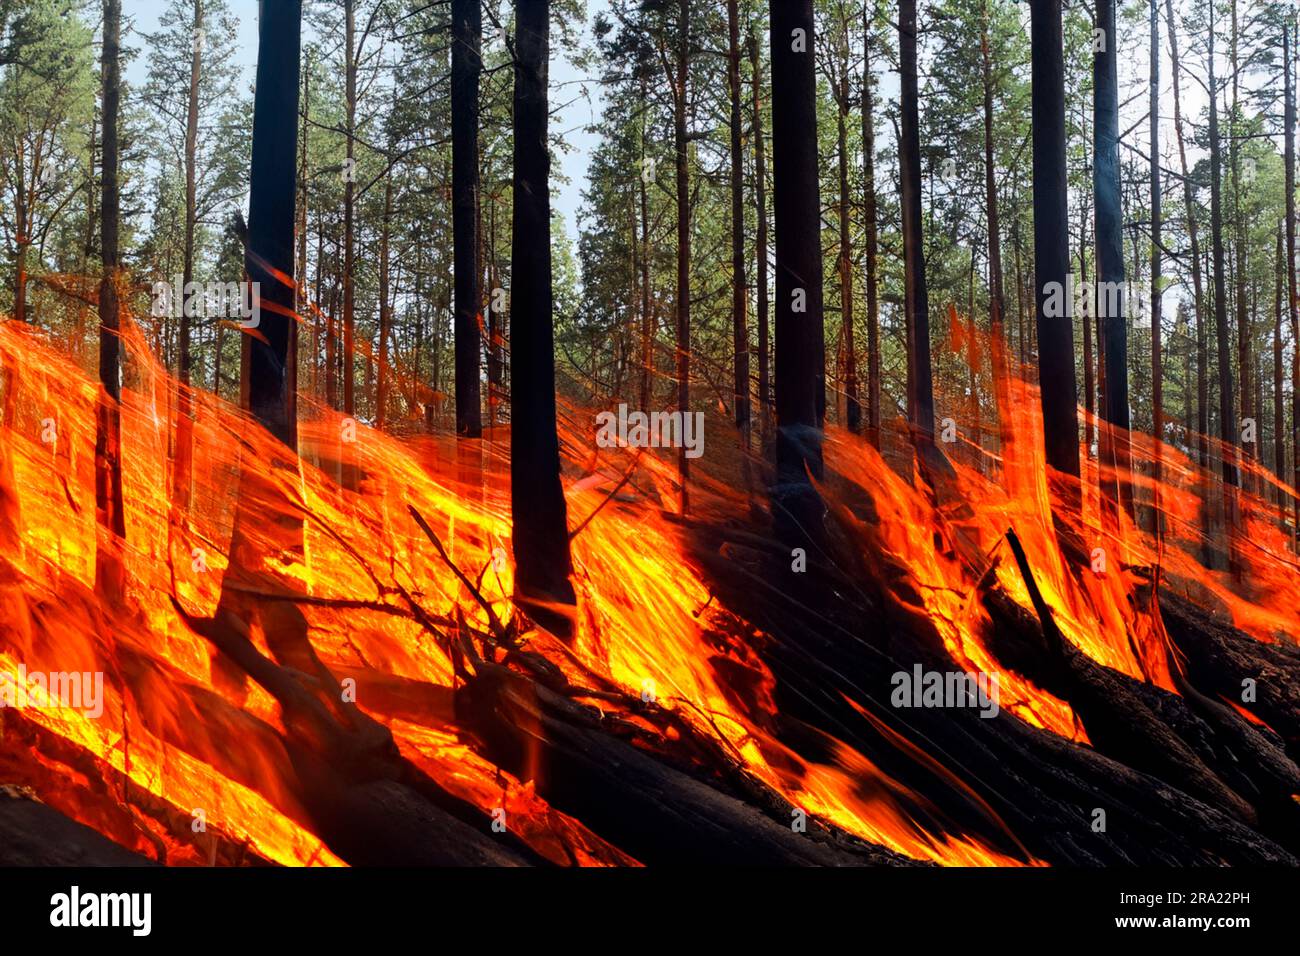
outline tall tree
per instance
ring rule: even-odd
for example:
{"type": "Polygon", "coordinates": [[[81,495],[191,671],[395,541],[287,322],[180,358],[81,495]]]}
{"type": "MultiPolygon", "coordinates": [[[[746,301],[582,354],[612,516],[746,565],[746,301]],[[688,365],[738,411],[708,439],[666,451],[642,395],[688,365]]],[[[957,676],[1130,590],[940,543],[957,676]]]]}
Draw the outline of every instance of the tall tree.
{"type": "Polygon", "coordinates": [[[246,266],[247,275],[258,290],[258,335],[249,338],[247,387],[249,412],[285,445],[296,450],[297,422],[290,414],[287,367],[295,293],[286,277],[294,275],[294,237],[296,188],[297,124],[284,119],[298,115],[301,0],[281,0],[262,4],[255,89],[246,266]]]}
{"type": "Polygon", "coordinates": [[[1209,97],[1209,132],[1211,191],[1211,241],[1213,264],[1213,291],[1219,390],[1220,430],[1225,515],[1230,537],[1235,526],[1236,490],[1238,482],[1236,428],[1230,337],[1227,315],[1226,273],[1221,192],[1222,153],[1218,103],[1219,92],[1215,68],[1215,21],[1214,4],[1211,0],[1207,65],[1209,97]]]}
{"type": "Polygon", "coordinates": [[[909,417],[915,443],[922,450],[933,447],[934,409],[929,333],[928,296],[922,229],[921,172],[918,100],[917,39],[917,0],[899,0],[900,111],[901,115],[900,167],[907,331],[909,417]]]}
{"type": "Polygon", "coordinates": [[[751,65],[754,156],[755,204],[757,225],[755,239],[756,283],[756,311],[758,362],[758,396],[762,426],[766,437],[771,408],[768,276],[768,218],[766,192],[766,154],[763,125],[761,49],[756,33],[751,32],[749,43],[751,65]]]}
{"type": "Polygon", "coordinates": [[[881,370],[878,273],[877,257],[878,247],[877,201],[875,179],[875,139],[873,58],[875,31],[875,0],[866,0],[863,11],[864,53],[862,101],[864,257],[868,372],[867,403],[867,439],[874,447],[879,448],[881,435],[881,370]]]}
{"type": "Polygon", "coordinates": [[[853,315],[853,266],[851,236],[851,209],[849,187],[849,164],[847,131],[850,106],[849,25],[844,0],[839,0],[834,40],[836,65],[832,73],[833,92],[837,107],[836,114],[839,199],[837,213],[839,232],[838,276],[840,288],[842,336],[846,401],[846,424],[850,431],[858,431],[861,423],[861,409],[859,401],[853,315]]]}
{"type": "MultiPolygon", "coordinates": [[[[1040,390],[1047,464],[1062,475],[1078,479],[1080,472],[1078,449],[1077,401],[1072,322],[1062,315],[1049,315],[1048,305],[1053,289],[1062,295],[1069,266],[1068,237],[1061,224],[1068,223],[1062,16],[1060,0],[1031,0],[1034,263],[1040,390]]],[[[1077,507],[1072,487],[1066,491],[1068,505],[1077,507]]]]}
{"type": "Polygon", "coordinates": [[[1094,46],[1094,195],[1098,293],[1095,298],[1102,325],[1105,389],[1103,444],[1103,460],[1112,477],[1111,502],[1131,514],[1131,485],[1128,478],[1130,414],[1129,410],[1127,320],[1125,313],[1126,281],[1123,245],[1123,212],[1120,191],[1118,71],[1118,41],[1114,0],[1097,0],[1096,12],[1099,41],[1094,46]]]}
{"type": "Polygon", "coordinates": [[[454,330],[456,434],[463,438],[481,437],[480,364],[481,337],[480,328],[481,291],[477,261],[479,245],[479,146],[479,79],[482,68],[481,53],[481,0],[453,0],[451,7],[452,29],[451,77],[452,131],[452,179],[454,250],[454,291],[455,309],[454,330]]]}
{"type": "Polygon", "coordinates": [[[120,418],[121,382],[120,355],[121,304],[119,298],[119,126],[121,85],[120,0],[103,0],[101,230],[103,272],[99,289],[100,334],[99,339],[99,379],[102,391],[97,403],[95,461],[96,515],[103,533],[96,560],[96,582],[99,592],[115,596],[120,592],[120,544],[125,538],[121,459],[120,418]]]}
{"type": "Polygon", "coordinates": [[[748,447],[750,424],[750,355],[747,319],[747,302],[744,199],[744,159],[742,151],[741,84],[738,0],[727,0],[729,116],[731,191],[732,305],[734,368],[733,400],[735,405],[735,420],[743,446],[748,447]]]}
{"type": "Polygon", "coordinates": [[[1284,97],[1284,171],[1286,248],[1285,252],[1288,293],[1288,305],[1293,347],[1292,380],[1292,457],[1293,463],[1292,488],[1294,493],[1293,540],[1296,550],[1300,552],[1300,292],[1297,287],[1296,234],[1297,227],[1296,208],[1296,163],[1295,140],[1296,114],[1296,74],[1293,60],[1295,37],[1300,36],[1300,27],[1283,27],[1284,97]]]}
{"type": "Polygon", "coordinates": [[[812,0],[769,0],[771,73],[774,78],[772,100],[773,181],[775,230],[775,399],[778,427],[776,445],[777,475],[772,500],[777,531],[788,541],[819,541],[822,533],[824,507],[809,478],[820,480],[823,473],[822,441],[819,393],[824,393],[823,312],[815,68],[813,49],[814,21],[812,0]]]}
{"type": "Polygon", "coordinates": [[[513,186],[511,371],[511,494],[516,600],[546,623],[563,631],[560,617],[545,610],[552,604],[575,604],[566,507],[561,481],[554,373],[550,193],[550,155],[548,145],[548,70],[550,23],[550,0],[517,0],[516,9],[513,120],[513,186]]]}
{"type": "MultiPolygon", "coordinates": [[[[689,173],[688,94],[690,54],[690,0],[677,0],[677,44],[669,78],[672,95],[675,162],[677,269],[675,294],[677,407],[682,416],[690,413],[690,353],[691,343],[690,294],[691,228],[691,206],[689,173]]],[[[681,512],[686,513],[688,506],[689,461],[684,445],[678,452],[681,512]]]]}
{"type": "Polygon", "coordinates": [[[1152,474],[1153,480],[1153,532],[1161,534],[1160,494],[1162,475],[1162,445],[1164,437],[1162,332],[1162,219],[1159,139],[1160,111],[1159,106],[1160,58],[1158,0],[1149,0],[1150,57],[1149,80],[1149,133],[1150,145],[1149,170],[1151,223],[1150,274],[1151,317],[1151,385],[1153,448],[1152,474]]]}

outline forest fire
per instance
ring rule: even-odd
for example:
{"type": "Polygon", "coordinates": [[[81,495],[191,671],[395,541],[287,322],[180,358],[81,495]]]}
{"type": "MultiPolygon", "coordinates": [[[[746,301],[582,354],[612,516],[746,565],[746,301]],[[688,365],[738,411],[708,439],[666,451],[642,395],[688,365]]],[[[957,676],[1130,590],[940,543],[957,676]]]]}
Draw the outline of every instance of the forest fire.
{"type": "MultiPolygon", "coordinates": [[[[125,583],[120,603],[96,593],[93,471],[94,383],[38,332],[9,322],[0,331],[11,409],[4,442],[5,619],[2,666],[71,667],[106,674],[107,700],[97,721],[67,707],[6,712],[5,775],[60,810],[148,856],[171,863],[254,860],[301,865],[344,863],[317,834],[282,738],[293,734],[274,695],[236,671],[192,627],[246,578],[261,579],[248,638],[264,659],[303,660],[268,629],[284,605],[303,616],[311,655],[339,681],[345,696],[390,732],[402,756],[437,785],[480,811],[486,827],[496,812],[531,851],[551,863],[626,864],[637,858],[546,801],[535,784],[550,772],[540,749],[514,774],[493,763],[458,718],[454,691],[481,668],[496,660],[563,686],[650,749],[700,762],[706,744],[735,773],[817,820],[913,859],[962,866],[1042,863],[964,778],[964,768],[933,754],[878,708],[888,696],[883,686],[852,706],[903,756],[981,806],[982,825],[971,833],[865,753],[827,733],[807,754],[781,738],[766,636],[716,596],[679,519],[659,502],[657,468],[632,450],[598,453],[591,427],[565,429],[569,484],[579,621],[571,644],[524,624],[511,606],[510,520],[497,444],[487,440],[481,470],[470,470],[447,443],[393,438],[359,425],[344,443],[345,423],[322,411],[302,430],[302,463],[282,470],[274,440],[234,407],[197,391],[191,508],[182,516],[171,502],[167,427],[177,388],[133,324],[122,335],[136,380],[122,405],[123,478],[128,536],[121,556],[125,583]],[[245,542],[243,575],[231,573],[229,552],[236,504],[228,489],[250,475],[277,489],[283,513],[255,515],[253,527],[300,522],[303,548],[293,561],[272,561],[245,542]],[[360,474],[353,492],[335,480],[345,466],[360,474]]],[[[1055,621],[1071,644],[1100,665],[1178,693],[1179,656],[1150,607],[1134,598],[1159,561],[1162,593],[1209,603],[1260,642],[1296,633],[1296,577],[1275,524],[1257,519],[1246,579],[1275,586],[1248,599],[1185,552],[1197,536],[1180,537],[1173,522],[1162,547],[1130,523],[1104,541],[1115,557],[1103,571],[1072,569],[1057,544],[1048,489],[1032,456],[1035,415],[1017,415],[1014,440],[995,464],[956,464],[953,479],[966,512],[947,516],[863,441],[836,431],[828,444],[827,500],[904,617],[924,619],[958,667],[998,675],[1002,709],[1084,747],[1089,735],[1068,702],[1005,667],[989,642],[996,625],[978,596],[996,590],[1030,614],[1034,601],[1005,543],[1014,528],[1055,621]]],[[[721,526],[742,521],[747,496],[701,474],[694,512],[721,526]]],[[[1194,514],[1196,468],[1166,448],[1162,500],[1194,514]]]]}

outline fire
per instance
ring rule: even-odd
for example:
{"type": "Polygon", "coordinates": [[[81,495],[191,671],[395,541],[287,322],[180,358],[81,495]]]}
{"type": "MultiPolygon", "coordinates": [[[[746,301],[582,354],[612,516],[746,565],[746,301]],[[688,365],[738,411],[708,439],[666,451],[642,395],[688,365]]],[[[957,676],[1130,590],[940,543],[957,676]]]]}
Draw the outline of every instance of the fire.
{"type": "MultiPolygon", "coordinates": [[[[34,708],[8,715],[0,768],[57,808],[149,856],[172,863],[213,863],[219,842],[289,865],[339,865],[294,795],[279,703],[220,658],[177,610],[210,617],[225,588],[250,580],[281,581],[284,590],[256,597],[300,608],[314,654],[340,681],[353,681],[358,707],[390,729],[402,755],[450,792],[484,811],[505,808],[515,833],[542,857],[560,864],[622,865],[636,862],[478,754],[459,736],[451,703],[458,667],[435,630],[487,632],[512,617],[507,432],[491,431],[474,461],[452,439],[402,438],[368,428],[323,408],[300,408],[300,461],[282,468],[283,450],[237,408],[196,390],[190,507],[182,513],[171,497],[176,385],[134,324],[122,331],[131,369],[122,404],[126,600],[116,607],[95,592],[95,560],[103,542],[94,509],[94,380],[38,331],[10,321],[0,326],[0,357],[7,374],[0,499],[0,668],[72,668],[105,673],[105,707],[99,720],[66,708],[34,708]],[[229,555],[241,473],[275,488],[282,513],[258,514],[245,552],[229,555]],[[260,546],[263,526],[301,525],[302,553],[288,556],[260,546]],[[425,518],[447,557],[439,554],[410,511],[425,518]]],[[[1256,499],[1238,549],[1252,592],[1196,561],[1200,470],[1167,445],[1161,494],[1169,525],[1160,543],[1126,516],[1108,533],[1092,500],[1071,530],[1110,556],[1105,574],[1069,566],[1053,528],[1054,501],[1043,471],[1033,388],[1015,376],[1011,443],[981,463],[955,463],[951,499],[931,496],[858,438],[832,428],[827,439],[827,501],[873,562],[907,579],[905,611],[928,620],[958,667],[999,675],[1003,709],[1085,746],[1088,740],[1068,704],[1001,666],[987,643],[992,622],[978,595],[992,587],[1029,609],[1027,588],[1005,548],[1005,531],[1014,527],[1059,627],[1074,645],[1099,663],[1173,690],[1173,660],[1158,619],[1130,597],[1158,566],[1161,587],[1226,611],[1233,623],[1264,641],[1295,633],[1300,584],[1275,515],[1256,499]],[[870,497],[876,516],[868,523],[839,502],[847,485],[870,497]]],[[[681,523],[654,502],[672,499],[673,470],[647,452],[635,458],[597,452],[585,411],[575,410],[562,436],[576,477],[567,490],[579,608],[577,634],[569,647],[539,629],[520,636],[579,687],[608,687],[663,708],[731,755],[740,770],[808,814],[916,859],[952,865],[1037,864],[1010,831],[985,804],[989,836],[947,826],[937,808],[848,744],[828,737],[815,762],[770,734],[775,679],[762,657],[763,638],[737,608],[723,607],[689,553],[681,523]]],[[[854,703],[897,749],[982,805],[960,774],[854,703]]],[[[701,473],[698,501],[722,514],[743,514],[747,495],[701,473]]],[[[250,640],[268,658],[279,635],[250,620],[250,640]]],[[[617,710],[616,694],[591,702],[617,710]]],[[[1135,455],[1150,448],[1134,435],[1135,455]]]]}

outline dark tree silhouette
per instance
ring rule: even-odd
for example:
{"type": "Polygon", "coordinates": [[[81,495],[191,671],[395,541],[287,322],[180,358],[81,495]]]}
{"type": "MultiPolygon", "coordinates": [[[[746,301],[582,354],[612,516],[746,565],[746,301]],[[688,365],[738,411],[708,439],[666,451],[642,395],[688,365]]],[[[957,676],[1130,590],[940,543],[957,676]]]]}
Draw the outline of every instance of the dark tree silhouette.
{"type": "Polygon", "coordinates": [[[477,261],[479,241],[478,204],[479,182],[478,128],[479,118],[479,79],[481,71],[481,0],[453,0],[451,7],[452,29],[451,86],[452,127],[452,177],[454,252],[454,357],[456,433],[460,437],[475,438],[481,437],[480,362],[481,335],[479,325],[481,297],[477,261]]]}
{"type": "Polygon", "coordinates": [[[263,3],[261,10],[254,110],[246,266],[248,276],[258,290],[258,335],[249,337],[247,386],[249,410],[267,429],[289,448],[296,448],[296,422],[290,411],[287,365],[295,292],[287,278],[294,274],[294,236],[296,176],[298,114],[301,0],[279,0],[263,3]]]}
{"type": "Polygon", "coordinates": [[[812,0],[770,0],[770,40],[773,83],[772,108],[773,178],[775,226],[775,376],[777,484],[772,493],[777,530],[788,541],[820,541],[824,507],[809,479],[823,477],[821,414],[824,400],[823,309],[820,210],[813,40],[814,21],[812,0]]]}
{"type": "Polygon", "coordinates": [[[556,429],[550,223],[548,113],[549,0],[520,0],[516,6],[513,120],[514,127],[513,186],[511,376],[511,490],[516,600],[550,626],[563,629],[546,608],[553,603],[574,604],[576,600],[572,585],[566,506],[560,478],[559,444],[556,429]]]}
{"type": "Polygon", "coordinates": [[[1053,282],[1063,291],[1069,270],[1065,115],[1061,0],[1031,0],[1034,256],[1036,319],[1039,348],[1040,385],[1046,462],[1059,473],[1076,478],[1080,475],[1072,320],[1066,316],[1048,316],[1046,306],[1053,282]]]}

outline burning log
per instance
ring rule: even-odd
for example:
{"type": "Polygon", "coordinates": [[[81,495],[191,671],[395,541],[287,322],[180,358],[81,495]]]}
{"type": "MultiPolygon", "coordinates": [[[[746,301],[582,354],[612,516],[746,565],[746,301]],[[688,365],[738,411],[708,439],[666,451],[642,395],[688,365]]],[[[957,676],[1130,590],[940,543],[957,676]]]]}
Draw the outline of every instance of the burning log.
{"type": "Polygon", "coordinates": [[[907,863],[902,857],[865,844],[838,843],[812,829],[803,835],[734,796],[659,761],[599,728],[604,715],[593,708],[583,707],[502,666],[484,663],[475,679],[456,693],[456,714],[479,738],[488,756],[505,769],[525,777],[536,775],[538,791],[554,806],[583,820],[600,834],[647,864],[664,863],[708,865],[871,865],[907,863]]]}

